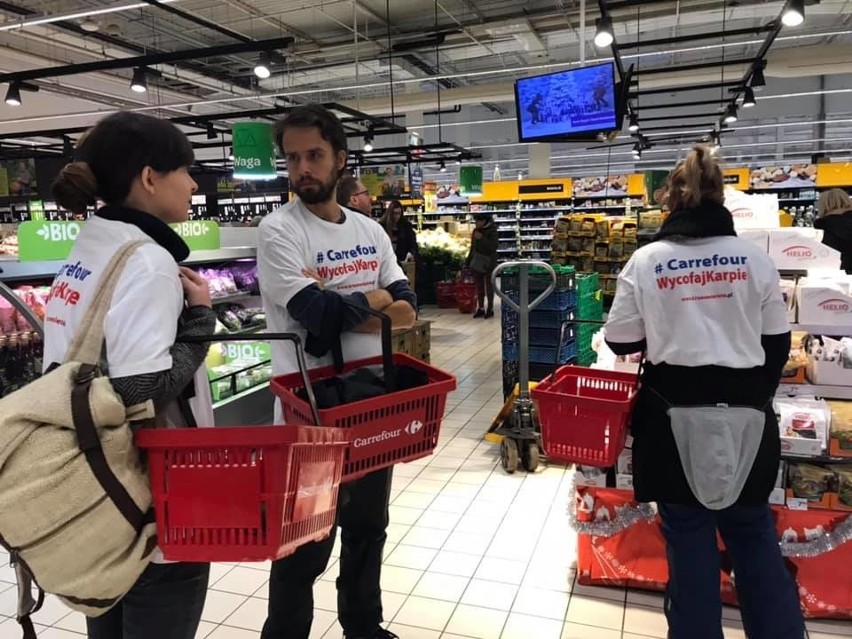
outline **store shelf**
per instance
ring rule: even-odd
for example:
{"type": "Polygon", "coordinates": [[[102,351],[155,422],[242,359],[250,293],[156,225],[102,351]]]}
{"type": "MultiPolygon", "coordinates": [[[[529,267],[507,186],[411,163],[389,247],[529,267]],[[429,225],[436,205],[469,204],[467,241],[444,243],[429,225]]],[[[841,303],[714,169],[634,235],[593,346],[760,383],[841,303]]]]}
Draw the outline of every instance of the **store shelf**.
{"type": "Polygon", "coordinates": [[[782,384],[778,386],[777,396],[793,396],[810,395],[830,399],[837,399],[852,400],[852,387],[844,386],[834,386],[803,384],[782,384]]]}
{"type": "Polygon", "coordinates": [[[248,298],[253,296],[252,292],[246,291],[240,291],[238,292],[220,296],[212,297],[211,301],[213,305],[226,303],[248,298]]]}
{"type": "Polygon", "coordinates": [[[215,426],[245,426],[273,424],[274,399],[269,389],[269,382],[264,382],[238,394],[215,403],[213,406],[215,426]]]}
{"type": "Polygon", "coordinates": [[[267,324],[265,323],[260,323],[237,330],[230,330],[225,333],[220,334],[222,335],[246,335],[258,333],[258,334],[263,331],[267,328],[267,324]]]}
{"type": "Polygon", "coordinates": [[[781,457],[783,460],[798,461],[802,461],[804,460],[816,463],[852,464],[852,457],[843,457],[823,455],[817,456],[796,455],[782,452],[781,457]]]}
{"type": "Polygon", "coordinates": [[[852,335],[852,327],[847,327],[823,325],[801,324],[790,324],[791,331],[802,331],[817,335],[852,335]]]}

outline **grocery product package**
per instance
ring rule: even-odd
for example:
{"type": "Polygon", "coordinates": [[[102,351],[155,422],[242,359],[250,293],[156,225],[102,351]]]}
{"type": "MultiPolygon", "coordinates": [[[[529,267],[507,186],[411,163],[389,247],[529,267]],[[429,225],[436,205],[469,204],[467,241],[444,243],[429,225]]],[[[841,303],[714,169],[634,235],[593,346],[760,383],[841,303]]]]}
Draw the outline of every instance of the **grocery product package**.
{"type": "Polygon", "coordinates": [[[810,272],[808,277],[800,279],[796,291],[796,300],[798,323],[805,324],[845,327],[852,326],[852,279],[841,271],[835,271],[830,273],[822,272],[818,275],[810,272]]]}
{"type": "Polygon", "coordinates": [[[819,385],[852,386],[852,339],[843,337],[839,340],[826,336],[822,336],[819,342],[815,342],[811,348],[808,369],[808,377],[811,382],[819,385]]]}
{"type": "Polygon", "coordinates": [[[831,410],[825,401],[802,397],[793,398],[776,398],[774,405],[775,411],[778,418],[782,450],[787,453],[808,456],[820,455],[827,447],[828,432],[831,419],[831,410]]]}
{"type": "Polygon", "coordinates": [[[791,339],[791,345],[788,359],[783,368],[781,383],[785,383],[789,384],[793,383],[800,384],[806,382],[805,375],[809,362],[807,348],[808,334],[804,332],[792,332],[791,339]]]}
{"type": "Polygon", "coordinates": [[[808,508],[830,508],[831,492],[834,486],[835,474],[831,469],[811,464],[800,462],[789,462],[787,474],[788,497],[806,500],[808,508]]]}
{"type": "Polygon", "coordinates": [[[830,431],[830,455],[835,456],[852,457],[852,402],[831,400],[828,404],[832,412],[830,431]]]}

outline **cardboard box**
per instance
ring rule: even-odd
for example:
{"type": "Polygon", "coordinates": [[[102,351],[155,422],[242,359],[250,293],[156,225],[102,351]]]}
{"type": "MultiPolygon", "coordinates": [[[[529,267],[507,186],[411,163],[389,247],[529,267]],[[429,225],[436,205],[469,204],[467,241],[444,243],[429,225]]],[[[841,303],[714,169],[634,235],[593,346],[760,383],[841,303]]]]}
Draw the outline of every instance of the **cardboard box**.
{"type": "Polygon", "coordinates": [[[848,368],[844,368],[841,361],[827,361],[810,359],[807,371],[807,376],[811,383],[819,385],[838,386],[852,386],[852,369],[848,368]]]}
{"type": "Polygon", "coordinates": [[[769,242],[769,231],[765,229],[746,229],[737,231],[738,236],[753,242],[764,252],[768,252],[769,242]]]}
{"type": "Polygon", "coordinates": [[[632,475],[633,471],[633,467],[632,450],[626,449],[618,456],[617,467],[617,474],[632,475]]]}
{"type": "Polygon", "coordinates": [[[589,467],[578,466],[575,472],[575,482],[577,486],[581,486],[607,488],[607,474],[605,469],[601,469],[589,467]]]}
{"type": "Polygon", "coordinates": [[[632,474],[620,474],[616,474],[616,488],[620,489],[629,490],[633,491],[633,478],[632,474]]]}
{"type": "Polygon", "coordinates": [[[796,437],[784,437],[780,437],[782,454],[802,457],[803,461],[808,458],[816,457],[822,455],[823,449],[823,443],[818,439],[808,439],[796,437]]]}
{"type": "Polygon", "coordinates": [[[749,194],[730,188],[725,188],[725,205],[731,212],[737,231],[748,229],[774,229],[780,226],[778,199],[775,194],[749,194]]]}
{"type": "Polygon", "coordinates": [[[848,457],[852,458],[852,448],[845,448],[841,445],[841,441],[835,437],[831,437],[829,441],[829,455],[833,457],[848,457]]]}
{"type": "Polygon", "coordinates": [[[773,229],[769,231],[769,254],[778,270],[806,270],[816,268],[839,269],[840,265],[840,253],[821,243],[821,232],[815,229],[795,228],[773,229]]]}
{"type": "Polygon", "coordinates": [[[808,277],[800,280],[796,292],[797,315],[799,323],[826,326],[836,326],[847,329],[852,325],[852,282],[843,274],[833,279],[808,277]]]}

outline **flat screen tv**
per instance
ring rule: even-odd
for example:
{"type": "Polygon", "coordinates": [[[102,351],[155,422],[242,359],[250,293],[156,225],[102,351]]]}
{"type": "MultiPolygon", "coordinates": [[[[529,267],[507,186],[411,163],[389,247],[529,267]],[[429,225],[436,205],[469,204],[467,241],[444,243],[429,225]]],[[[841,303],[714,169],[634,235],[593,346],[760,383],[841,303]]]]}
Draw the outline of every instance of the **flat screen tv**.
{"type": "Polygon", "coordinates": [[[523,142],[550,140],[570,140],[574,138],[588,139],[598,133],[618,129],[618,101],[616,89],[614,64],[610,62],[603,64],[516,80],[515,93],[519,140],[523,142]]]}

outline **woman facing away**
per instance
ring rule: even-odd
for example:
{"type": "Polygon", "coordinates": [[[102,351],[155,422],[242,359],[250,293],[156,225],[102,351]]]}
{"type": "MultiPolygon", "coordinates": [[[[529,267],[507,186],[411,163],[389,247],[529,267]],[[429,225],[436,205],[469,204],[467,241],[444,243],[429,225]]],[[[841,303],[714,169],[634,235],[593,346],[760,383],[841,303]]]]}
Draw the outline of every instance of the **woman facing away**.
{"type": "Polygon", "coordinates": [[[710,151],[697,146],[669,175],[666,194],[670,214],[652,243],[636,252],[619,276],[616,296],[605,329],[606,342],[618,355],[646,351],[646,361],[632,422],[635,499],[657,503],[667,548],[669,575],[665,604],[670,639],[722,639],[720,585],[721,560],[717,542],[718,530],[732,559],[745,633],[752,639],[803,639],[804,625],[795,581],[785,566],[768,498],[775,482],[780,462],[779,431],[772,403],[789,350],[790,333],[776,269],[767,254],[752,243],[737,237],[730,212],[723,205],[723,177],[710,151]]]}
{"type": "Polygon", "coordinates": [[[475,228],[472,234],[472,239],[470,251],[466,261],[466,265],[474,275],[477,288],[478,307],[474,314],[476,318],[484,317],[486,319],[493,317],[494,291],[491,276],[497,265],[497,253],[499,242],[497,228],[492,216],[487,213],[478,213],[474,215],[475,228]]]}
{"type": "Polygon", "coordinates": [[[412,225],[404,216],[404,208],[399,200],[394,200],[389,205],[384,215],[380,218],[379,222],[390,237],[398,262],[417,261],[418,251],[416,233],[412,225]]]}
{"type": "Polygon", "coordinates": [[[814,222],[814,227],[824,231],[823,243],[841,253],[841,268],[847,273],[852,274],[852,199],[843,189],[835,188],[820,195],[818,207],[819,218],[814,222]]]}
{"type": "MultiPolygon", "coordinates": [[[[79,141],[75,161],[65,167],[52,188],[60,206],[80,216],[99,200],[105,203],[82,227],[67,262],[81,268],[62,269],[54,282],[78,293],[74,304],[53,295],[47,305],[45,327],[45,366],[62,361],[96,291],[100,275],[121,246],[134,241],[144,242],[131,256],[116,288],[104,325],[105,371],[127,407],[153,400],[158,422],[174,426],[201,424],[212,425],[212,406],[203,365],[208,345],[180,343],[181,337],[213,334],[215,321],[207,282],[191,270],[177,265],[189,256],[189,248],[168,224],[187,220],[192,195],[197,186],[187,171],[195,159],[188,139],[172,124],[149,116],[120,112],[101,121],[79,141]]],[[[206,597],[209,564],[165,563],[157,550],[152,562],[133,587],[117,605],[100,617],[86,619],[89,639],[194,639],[206,597]]]]}

